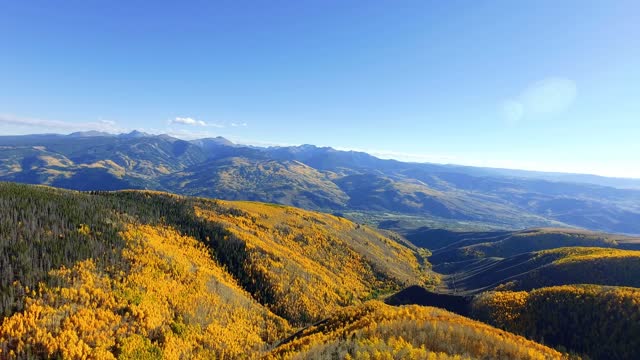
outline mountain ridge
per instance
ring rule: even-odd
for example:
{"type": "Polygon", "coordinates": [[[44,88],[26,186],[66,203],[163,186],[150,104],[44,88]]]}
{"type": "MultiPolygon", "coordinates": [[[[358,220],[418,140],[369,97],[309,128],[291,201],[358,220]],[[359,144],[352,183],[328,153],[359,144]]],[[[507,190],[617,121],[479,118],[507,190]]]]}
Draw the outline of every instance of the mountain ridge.
{"type": "Polygon", "coordinates": [[[49,185],[81,190],[154,189],[190,195],[232,199],[259,200],[331,212],[355,211],[369,213],[378,212],[388,217],[394,214],[404,214],[476,224],[487,224],[495,228],[516,229],[545,226],[583,227],[588,229],[640,235],[640,190],[624,189],[586,183],[574,183],[522,177],[496,173],[495,169],[421,163],[411,163],[380,159],[364,152],[344,151],[310,145],[283,147],[258,147],[235,144],[222,137],[185,141],[166,135],[153,135],[140,132],[107,136],[92,132],[88,134],[20,136],[0,136],[0,180],[49,185]]]}

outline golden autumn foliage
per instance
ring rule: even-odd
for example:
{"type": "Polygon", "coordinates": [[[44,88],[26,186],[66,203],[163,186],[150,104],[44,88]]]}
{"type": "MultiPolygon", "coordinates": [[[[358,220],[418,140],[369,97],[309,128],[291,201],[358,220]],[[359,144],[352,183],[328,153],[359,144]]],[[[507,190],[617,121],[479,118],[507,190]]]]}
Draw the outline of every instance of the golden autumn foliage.
{"type": "Polygon", "coordinates": [[[83,193],[10,185],[0,191],[0,199],[8,210],[0,221],[0,260],[4,274],[0,278],[3,316],[0,325],[0,359],[60,358],[69,359],[209,359],[266,358],[459,359],[486,356],[494,358],[559,358],[562,354],[523,338],[435,308],[412,306],[394,308],[369,299],[407,285],[423,283],[427,275],[421,254],[369,228],[335,216],[269,204],[207,200],[146,191],[101,192],[83,193]]]}
{"type": "Polygon", "coordinates": [[[473,264],[456,275],[456,284],[464,289],[471,289],[476,292],[480,290],[491,289],[499,291],[528,291],[534,289],[546,287],[576,284],[588,284],[614,286],[640,287],[640,251],[590,247],[566,247],[517,255],[509,258],[497,261],[493,259],[473,264]]]}
{"type": "Polygon", "coordinates": [[[609,248],[587,247],[567,247],[563,248],[540,251],[537,256],[554,255],[560,257],[554,262],[557,264],[593,260],[598,260],[614,258],[640,258],[640,251],[634,250],[626,250],[609,248]]]}
{"type": "Polygon", "coordinates": [[[92,260],[81,261],[73,267],[50,272],[62,285],[56,287],[43,286],[26,299],[25,311],[4,319],[0,330],[1,358],[34,355],[41,357],[86,358],[104,359],[113,357],[116,352],[120,358],[156,358],[160,356],[169,359],[209,357],[236,358],[248,353],[258,353],[265,349],[266,344],[286,334],[289,329],[287,323],[263,308],[241,289],[229,275],[211,259],[205,247],[193,238],[183,236],[172,229],[143,225],[130,227],[122,234],[128,243],[122,254],[128,262],[128,271],[113,270],[111,274],[100,273],[92,260]]]}
{"type": "Polygon", "coordinates": [[[626,250],[606,248],[584,247],[568,247],[542,251],[535,254],[537,259],[549,258],[553,260],[551,264],[525,276],[522,280],[523,287],[517,290],[527,290],[540,287],[570,284],[590,284],[624,286],[640,287],[640,262],[640,250],[626,250]]]}
{"type": "Polygon", "coordinates": [[[374,292],[394,290],[406,285],[422,283],[424,274],[413,251],[364,226],[358,225],[346,219],[327,214],[317,213],[294,208],[260,203],[216,201],[217,206],[236,211],[221,211],[215,208],[196,207],[196,215],[220,224],[228,231],[246,244],[247,260],[247,270],[253,279],[260,279],[262,286],[267,287],[270,299],[259,299],[276,313],[296,323],[303,324],[321,319],[338,307],[354,304],[373,296],[374,292]]]}
{"type": "Polygon", "coordinates": [[[524,291],[502,291],[485,293],[477,297],[473,303],[473,316],[479,319],[504,329],[550,345],[561,346],[575,352],[583,353],[594,359],[631,359],[640,357],[640,289],[624,287],[610,287],[591,285],[566,285],[539,289],[528,292],[524,291]]]}
{"type": "Polygon", "coordinates": [[[272,359],[323,359],[327,358],[346,359],[473,359],[477,358],[532,359],[561,359],[564,355],[559,352],[521,337],[437,308],[413,305],[398,307],[389,306],[377,301],[370,301],[362,305],[342,309],[328,319],[301,331],[274,350],[266,357],[272,359]]]}

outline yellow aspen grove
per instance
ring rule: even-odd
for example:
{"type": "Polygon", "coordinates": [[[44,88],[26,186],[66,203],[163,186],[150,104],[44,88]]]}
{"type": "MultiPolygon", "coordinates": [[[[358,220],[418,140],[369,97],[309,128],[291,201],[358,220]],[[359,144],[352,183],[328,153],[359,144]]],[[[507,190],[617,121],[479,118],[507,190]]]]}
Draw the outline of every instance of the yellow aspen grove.
{"type": "Polygon", "coordinates": [[[234,279],[212,260],[203,244],[192,238],[181,235],[171,228],[130,225],[122,234],[128,243],[122,254],[128,262],[128,272],[122,276],[111,276],[98,270],[92,260],[80,262],[70,269],[65,268],[50,272],[62,285],[58,287],[41,286],[35,298],[27,297],[25,310],[4,320],[0,329],[3,356],[10,354],[17,356],[37,355],[46,357],[81,358],[114,358],[111,352],[115,348],[122,359],[141,351],[175,359],[210,355],[236,357],[249,351],[257,353],[265,349],[267,339],[284,336],[289,328],[286,322],[263,308],[235,283],[234,279]]]}

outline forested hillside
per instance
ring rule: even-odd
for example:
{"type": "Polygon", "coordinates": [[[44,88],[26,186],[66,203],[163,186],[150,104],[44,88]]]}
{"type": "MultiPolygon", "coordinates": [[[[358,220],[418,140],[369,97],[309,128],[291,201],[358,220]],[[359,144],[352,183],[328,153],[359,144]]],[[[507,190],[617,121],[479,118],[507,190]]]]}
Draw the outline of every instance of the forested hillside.
{"type": "Polygon", "coordinates": [[[343,307],[357,305],[377,296],[413,284],[428,284],[433,277],[422,255],[366,227],[338,217],[283,206],[248,202],[230,202],[184,197],[163,193],[140,191],[80,193],[52,188],[0,183],[0,200],[3,206],[1,242],[3,318],[0,328],[0,358],[71,358],[87,356],[94,358],[207,358],[211,357],[234,358],[265,353],[297,328],[325,318],[343,307]]]}
{"type": "Polygon", "coordinates": [[[334,314],[327,320],[307,328],[288,339],[266,358],[281,359],[326,359],[330,358],[343,359],[461,359],[495,358],[518,359],[559,359],[567,357],[557,351],[515,335],[446,311],[434,308],[416,306],[392,307],[377,301],[372,301],[360,306],[346,308],[334,314]]]}
{"type": "Polygon", "coordinates": [[[479,319],[504,329],[553,346],[561,346],[576,352],[586,354],[595,359],[637,359],[640,355],[640,288],[608,287],[589,285],[575,285],[543,288],[527,292],[523,291],[517,292],[490,292],[477,297],[473,303],[473,316],[479,319]]]}
{"type": "Polygon", "coordinates": [[[24,310],[5,318],[0,329],[0,356],[8,358],[30,356],[41,358],[60,357],[65,359],[84,358],[107,359],[116,357],[126,359],[230,357],[237,358],[248,352],[258,353],[264,351],[270,343],[287,334],[290,328],[287,321],[273,314],[252,298],[224,268],[211,258],[208,249],[196,239],[182,235],[171,228],[147,225],[130,225],[123,231],[122,236],[126,244],[119,266],[102,269],[91,259],[80,261],[69,268],[63,267],[49,272],[48,286],[44,282],[32,289],[25,287],[24,310]]]}
{"type": "MultiPolygon", "coordinates": [[[[394,359],[503,357],[541,359],[568,357],[567,352],[598,358],[633,358],[638,313],[637,289],[575,285],[550,288],[545,286],[587,283],[638,287],[639,251],[592,247],[568,247],[521,254],[503,259],[487,258],[435,266],[447,270],[442,285],[428,262],[429,250],[405,245],[397,235],[380,232],[338,216],[274,204],[194,198],[153,191],[80,192],[11,183],[0,183],[0,203],[4,209],[0,222],[2,317],[0,328],[0,358],[109,358],[128,359],[161,358],[345,358],[368,359],[383,355],[394,359]],[[477,293],[484,289],[501,290],[470,297],[428,293],[435,287],[440,290],[477,293]],[[446,308],[527,337],[526,339],[430,306],[446,308]],[[599,347],[593,344],[604,333],[591,330],[596,325],[612,337],[599,347]],[[386,299],[388,306],[377,300],[402,289],[406,290],[386,299]],[[580,327],[573,337],[563,335],[580,327]],[[533,341],[555,346],[555,350],[533,341]]],[[[614,242],[624,242],[631,238],[610,238],[614,242]]]]}
{"type": "Polygon", "coordinates": [[[580,230],[543,228],[519,231],[455,232],[438,229],[420,229],[407,236],[414,244],[432,246],[433,255],[429,257],[435,271],[441,274],[442,283],[434,291],[417,286],[407,288],[385,299],[386,303],[395,305],[412,304],[440,307],[513,332],[563,351],[586,356],[593,359],[634,359],[640,357],[638,340],[639,336],[640,302],[639,297],[640,251],[636,250],[639,243],[638,238],[580,230]]]}
{"type": "Polygon", "coordinates": [[[217,201],[217,204],[227,211],[221,212],[215,209],[196,206],[195,213],[201,218],[217,222],[232,236],[242,240],[246,249],[242,261],[246,270],[242,274],[247,285],[260,300],[275,312],[298,324],[319,320],[326,316],[326,310],[359,302],[381,292],[389,292],[413,283],[428,283],[434,279],[425,260],[419,254],[378,233],[371,229],[332,215],[311,212],[294,208],[262,203],[217,201]]]}
{"type": "MultiPolygon", "coordinates": [[[[436,293],[418,286],[409,287],[385,299],[386,304],[397,305],[415,304],[425,306],[433,306],[448,310],[526,337],[564,352],[593,359],[636,359],[640,354],[640,287],[609,286],[586,284],[567,285],[542,287],[527,291],[486,291],[473,296],[436,293]]],[[[586,276],[582,281],[589,282],[586,276]]],[[[593,281],[601,281],[596,277],[593,281]]]]}

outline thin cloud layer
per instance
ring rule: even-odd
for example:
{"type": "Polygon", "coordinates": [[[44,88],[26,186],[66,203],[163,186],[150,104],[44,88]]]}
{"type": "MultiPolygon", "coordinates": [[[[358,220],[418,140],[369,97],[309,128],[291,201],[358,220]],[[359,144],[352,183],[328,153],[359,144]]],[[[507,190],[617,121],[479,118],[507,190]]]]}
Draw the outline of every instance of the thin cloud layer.
{"type": "Polygon", "coordinates": [[[116,133],[117,132],[121,132],[127,130],[118,126],[114,121],[102,120],[91,122],[73,122],[32,118],[22,117],[6,114],[0,114],[0,123],[10,125],[24,127],[37,128],[40,130],[46,129],[46,131],[54,130],[71,131],[80,131],[93,130],[116,133]]]}

